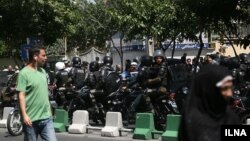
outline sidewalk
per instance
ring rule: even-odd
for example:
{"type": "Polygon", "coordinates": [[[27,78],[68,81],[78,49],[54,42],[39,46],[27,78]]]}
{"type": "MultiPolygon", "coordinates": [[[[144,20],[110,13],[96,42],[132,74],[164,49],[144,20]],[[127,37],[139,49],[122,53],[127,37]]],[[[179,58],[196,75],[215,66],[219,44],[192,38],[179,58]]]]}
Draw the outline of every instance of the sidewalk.
{"type": "MultiPolygon", "coordinates": [[[[101,132],[96,131],[92,132],[91,130],[89,134],[68,134],[67,132],[63,133],[56,133],[56,134],[58,141],[71,141],[69,140],[76,141],[143,141],[141,140],[133,140],[132,138],[132,134],[130,133],[123,133],[121,137],[102,137],[100,133],[101,132]]],[[[0,128],[0,141],[18,141],[23,140],[23,135],[22,135],[15,137],[12,136],[8,134],[7,129],[3,128],[0,128]]],[[[156,140],[147,140],[150,141],[159,141],[159,139],[154,139],[156,140]]],[[[40,141],[41,141],[41,139],[37,140],[40,141]]]]}

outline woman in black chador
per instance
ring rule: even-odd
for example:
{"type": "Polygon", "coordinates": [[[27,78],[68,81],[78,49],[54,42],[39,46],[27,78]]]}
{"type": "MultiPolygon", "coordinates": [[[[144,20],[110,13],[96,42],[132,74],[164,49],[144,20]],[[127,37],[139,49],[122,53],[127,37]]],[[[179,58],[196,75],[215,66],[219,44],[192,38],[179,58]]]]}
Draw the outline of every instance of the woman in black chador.
{"type": "Polygon", "coordinates": [[[192,83],[191,92],[187,100],[183,115],[182,114],[182,119],[179,131],[179,141],[220,141],[221,135],[221,125],[228,124],[240,124],[238,117],[231,110],[228,105],[228,101],[232,95],[232,77],[227,69],[223,67],[215,65],[208,65],[203,67],[201,71],[196,75],[192,83]]]}

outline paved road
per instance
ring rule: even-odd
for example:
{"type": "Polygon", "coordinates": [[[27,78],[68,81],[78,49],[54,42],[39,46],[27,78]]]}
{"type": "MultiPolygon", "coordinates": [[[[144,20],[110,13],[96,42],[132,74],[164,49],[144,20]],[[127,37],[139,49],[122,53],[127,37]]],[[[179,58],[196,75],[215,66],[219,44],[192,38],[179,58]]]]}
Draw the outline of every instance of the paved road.
{"type": "MultiPolygon", "coordinates": [[[[93,131],[88,134],[82,134],[80,135],[76,134],[60,133],[56,133],[56,134],[58,141],[93,141],[142,141],[140,140],[133,140],[132,138],[132,134],[123,133],[123,136],[121,137],[101,137],[100,132],[96,131],[93,131]]],[[[15,137],[12,136],[8,134],[7,129],[3,128],[0,128],[0,141],[22,141],[23,139],[23,135],[22,135],[15,137]]],[[[160,139],[155,139],[157,140],[151,140],[153,141],[157,141],[160,139]]],[[[41,139],[37,140],[40,141],[41,141],[41,139]]]]}

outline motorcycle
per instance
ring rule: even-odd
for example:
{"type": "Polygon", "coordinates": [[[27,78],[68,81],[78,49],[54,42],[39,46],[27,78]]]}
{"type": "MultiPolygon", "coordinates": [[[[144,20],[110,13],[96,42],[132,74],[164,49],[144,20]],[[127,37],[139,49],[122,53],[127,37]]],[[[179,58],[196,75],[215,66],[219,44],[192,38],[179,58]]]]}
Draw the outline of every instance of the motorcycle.
{"type": "Polygon", "coordinates": [[[232,73],[234,85],[233,94],[232,98],[230,100],[230,105],[232,110],[238,115],[240,119],[242,124],[246,124],[247,123],[247,119],[250,119],[250,82],[247,81],[246,77],[246,73],[243,69],[239,68],[234,68],[233,70],[232,68],[232,73]]]}
{"type": "Polygon", "coordinates": [[[99,124],[99,120],[104,126],[106,120],[105,117],[108,108],[107,107],[107,96],[104,95],[104,91],[103,90],[99,90],[93,89],[91,90],[82,92],[82,96],[85,102],[85,106],[84,109],[89,111],[90,117],[96,124],[99,124]]]}
{"type": "Polygon", "coordinates": [[[79,110],[83,110],[84,108],[85,103],[81,96],[80,97],[81,90],[76,90],[74,86],[69,86],[71,87],[62,87],[58,88],[56,93],[55,96],[55,97],[57,108],[61,108],[67,111],[68,112],[69,122],[70,123],[72,123],[73,113],[74,111],[79,110]]]}
{"type": "Polygon", "coordinates": [[[233,92],[233,96],[230,101],[230,105],[233,111],[238,115],[240,119],[242,124],[246,124],[248,119],[250,119],[250,109],[249,105],[250,101],[249,97],[250,95],[250,83],[247,83],[247,82],[239,89],[235,88],[233,92]]]}
{"type": "Polygon", "coordinates": [[[134,103],[133,103],[136,98],[142,93],[139,88],[137,89],[128,89],[124,87],[119,88],[117,91],[110,94],[107,98],[107,106],[109,111],[121,112],[122,114],[123,122],[125,126],[127,126],[132,123],[135,119],[135,112],[143,112],[143,111],[136,109],[132,108],[134,107],[134,103]]]}
{"type": "Polygon", "coordinates": [[[18,99],[18,95],[15,89],[15,88],[11,87],[5,95],[10,98],[10,102],[11,102],[14,108],[9,114],[7,120],[7,129],[10,135],[15,136],[21,135],[23,128],[23,126],[21,120],[21,115],[19,109],[18,99]]]}
{"type": "MultiPolygon", "coordinates": [[[[7,129],[10,135],[15,136],[21,135],[23,130],[23,125],[21,121],[21,116],[19,108],[18,95],[18,94],[15,87],[16,86],[15,84],[17,76],[18,75],[13,75],[10,80],[12,81],[8,83],[8,86],[5,92],[5,96],[10,98],[9,104],[10,102],[13,108],[14,106],[14,108],[9,114],[7,120],[7,129]]],[[[56,109],[56,105],[54,104],[52,96],[53,94],[53,87],[49,86],[49,97],[52,109],[52,114],[55,109],[56,109]]]]}
{"type": "Polygon", "coordinates": [[[109,110],[111,111],[115,111],[120,112],[122,113],[124,125],[127,126],[130,124],[134,124],[136,116],[136,113],[141,112],[152,112],[154,115],[154,117],[156,125],[156,129],[161,130],[165,129],[166,117],[168,113],[177,114],[179,113],[175,100],[172,98],[171,100],[168,95],[164,95],[154,98],[148,94],[158,93],[156,92],[158,91],[154,89],[150,89],[142,90],[143,89],[137,87],[134,89],[123,88],[121,87],[120,89],[115,92],[114,92],[107,97],[107,101],[109,110]]]}
{"type": "Polygon", "coordinates": [[[146,103],[149,103],[149,101],[152,105],[154,117],[155,122],[155,126],[157,130],[164,130],[165,128],[166,118],[168,114],[179,114],[179,112],[175,99],[175,95],[163,95],[156,98],[153,98],[151,94],[151,96],[148,94],[152,93],[154,94],[158,93],[158,90],[154,89],[148,89],[145,91],[146,97],[146,103]]]}
{"type": "Polygon", "coordinates": [[[14,75],[9,76],[8,80],[6,80],[6,87],[2,90],[3,102],[1,103],[1,107],[13,107],[15,108],[11,111],[10,112],[7,118],[7,129],[9,134],[13,136],[17,136],[21,134],[22,132],[23,127],[21,121],[21,116],[19,111],[18,96],[15,88],[16,86],[16,82],[18,74],[19,73],[12,74],[14,75]]]}
{"type": "Polygon", "coordinates": [[[110,104],[110,99],[114,93],[114,92],[118,92],[117,91],[121,85],[121,80],[119,74],[118,74],[114,72],[109,72],[107,76],[105,78],[101,88],[88,90],[87,89],[81,92],[83,94],[81,94],[85,102],[85,109],[89,111],[90,115],[90,117],[94,122],[98,124],[100,120],[101,124],[105,124],[105,120],[106,112],[111,109],[109,108],[110,104]]]}

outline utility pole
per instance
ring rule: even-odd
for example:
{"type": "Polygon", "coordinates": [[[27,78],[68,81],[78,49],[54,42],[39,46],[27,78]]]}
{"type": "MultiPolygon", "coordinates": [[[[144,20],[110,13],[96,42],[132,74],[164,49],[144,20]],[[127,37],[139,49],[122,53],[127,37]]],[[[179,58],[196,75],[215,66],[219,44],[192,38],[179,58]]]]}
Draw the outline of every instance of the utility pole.
{"type": "Polygon", "coordinates": [[[64,40],[65,53],[65,58],[67,58],[67,37],[65,35],[64,40]]]}

